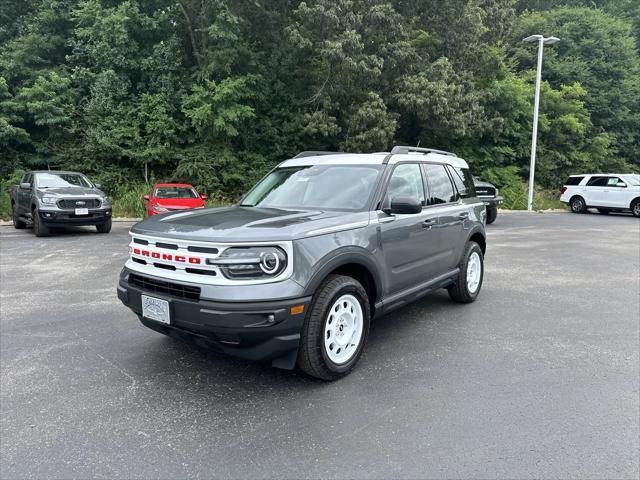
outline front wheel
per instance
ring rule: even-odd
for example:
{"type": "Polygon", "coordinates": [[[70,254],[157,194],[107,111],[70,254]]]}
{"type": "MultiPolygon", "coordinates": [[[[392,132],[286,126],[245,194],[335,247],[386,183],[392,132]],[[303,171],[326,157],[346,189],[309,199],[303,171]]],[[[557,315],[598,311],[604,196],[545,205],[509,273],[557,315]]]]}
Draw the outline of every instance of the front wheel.
{"type": "Polygon", "coordinates": [[[487,221],[486,219],[487,224],[491,224],[496,220],[498,212],[496,207],[488,208],[488,206],[486,210],[487,216],[487,221]]]}
{"type": "Polygon", "coordinates": [[[110,219],[105,222],[106,223],[96,225],[96,228],[98,233],[102,233],[104,234],[109,233],[112,227],[112,220],[110,219]]]}
{"type": "Polygon", "coordinates": [[[460,270],[454,283],[448,287],[449,294],[452,300],[462,303],[470,303],[476,300],[482,285],[484,271],[482,250],[476,242],[470,241],[467,245],[459,266],[460,270]]]}
{"type": "Polygon", "coordinates": [[[354,367],[361,355],[368,336],[370,321],[370,307],[367,293],[359,282],[351,277],[339,275],[330,275],[319,287],[312,301],[303,326],[297,364],[301,370],[314,377],[329,381],[338,379],[348,374],[354,367]]]}
{"type": "Polygon", "coordinates": [[[635,199],[631,204],[631,210],[634,216],[636,217],[640,217],[640,199],[635,199]]]}
{"type": "Polygon", "coordinates": [[[50,232],[49,227],[43,224],[42,220],[39,213],[37,209],[34,209],[32,212],[33,226],[34,232],[37,237],[44,237],[49,236],[50,232]]]}

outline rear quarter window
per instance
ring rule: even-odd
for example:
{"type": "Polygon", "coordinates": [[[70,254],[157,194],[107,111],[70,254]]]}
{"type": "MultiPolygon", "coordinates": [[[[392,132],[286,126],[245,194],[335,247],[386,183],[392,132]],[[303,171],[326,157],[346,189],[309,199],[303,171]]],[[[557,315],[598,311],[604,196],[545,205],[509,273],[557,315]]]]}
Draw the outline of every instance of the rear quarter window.
{"type": "Polygon", "coordinates": [[[584,178],[584,176],[571,176],[573,177],[569,177],[565,182],[565,185],[569,186],[574,185],[579,185],[580,183],[584,178]]]}
{"type": "Polygon", "coordinates": [[[473,179],[469,169],[462,168],[449,165],[447,167],[449,170],[460,198],[468,198],[475,197],[476,194],[473,179]]]}

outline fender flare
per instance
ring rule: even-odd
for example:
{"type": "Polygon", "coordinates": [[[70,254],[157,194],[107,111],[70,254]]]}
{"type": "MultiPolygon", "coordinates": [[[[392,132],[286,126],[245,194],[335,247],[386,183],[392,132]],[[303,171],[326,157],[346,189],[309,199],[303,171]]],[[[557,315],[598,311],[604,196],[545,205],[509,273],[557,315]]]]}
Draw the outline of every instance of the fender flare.
{"type": "Polygon", "coordinates": [[[485,247],[483,253],[483,255],[486,251],[486,233],[484,228],[478,225],[476,225],[469,231],[467,235],[466,242],[469,242],[472,236],[478,233],[481,235],[484,241],[485,247]]]}
{"type": "Polygon", "coordinates": [[[347,246],[331,252],[317,262],[318,266],[310,276],[305,289],[304,295],[312,296],[325,278],[334,270],[344,265],[351,264],[357,264],[365,268],[371,275],[373,279],[378,297],[374,300],[378,301],[383,292],[383,285],[382,280],[377,263],[373,255],[363,248],[359,247],[347,246]]]}

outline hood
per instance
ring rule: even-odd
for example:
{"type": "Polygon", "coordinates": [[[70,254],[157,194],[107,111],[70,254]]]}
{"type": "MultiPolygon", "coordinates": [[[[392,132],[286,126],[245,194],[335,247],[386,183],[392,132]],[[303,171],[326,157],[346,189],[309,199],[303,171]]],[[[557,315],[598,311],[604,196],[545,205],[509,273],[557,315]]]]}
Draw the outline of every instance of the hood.
{"type": "Polygon", "coordinates": [[[360,222],[368,222],[369,216],[368,212],[350,212],[262,208],[233,206],[220,208],[191,210],[152,216],[133,226],[131,232],[136,233],[169,238],[176,238],[199,241],[228,242],[285,241],[308,236],[319,230],[360,222]]]}
{"type": "Polygon", "coordinates": [[[496,187],[492,184],[488,182],[480,180],[481,179],[474,178],[474,184],[477,188],[478,186],[485,187],[490,187],[494,188],[496,187]]]}
{"type": "Polygon", "coordinates": [[[201,198],[170,198],[166,199],[157,197],[153,199],[153,204],[164,207],[171,208],[180,208],[195,207],[200,206],[205,204],[201,198]]]}
{"type": "Polygon", "coordinates": [[[64,187],[42,188],[37,188],[38,192],[42,194],[53,195],[64,197],[68,196],[73,197],[103,197],[106,195],[102,191],[96,188],[76,187],[64,187]]]}

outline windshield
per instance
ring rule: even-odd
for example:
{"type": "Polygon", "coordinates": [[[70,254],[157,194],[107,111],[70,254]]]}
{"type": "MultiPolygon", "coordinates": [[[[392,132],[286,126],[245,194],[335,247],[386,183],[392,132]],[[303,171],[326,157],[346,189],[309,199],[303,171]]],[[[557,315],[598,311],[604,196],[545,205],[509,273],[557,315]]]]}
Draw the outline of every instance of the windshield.
{"type": "Polygon", "coordinates": [[[627,175],[623,177],[627,183],[628,184],[632,186],[640,186],[640,175],[634,175],[636,174],[632,175],[627,175]]]}
{"type": "Polygon", "coordinates": [[[266,208],[291,208],[345,210],[355,211],[364,209],[367,205],[382,167],[381,165],[317,165],[313,166],[285,167],[273,171],[251,190],[240,206],[254,206],[266,208]]]}
{"type": "Polygon", "coordinates": [[[194,189],[190,187],[182,187],[168,186],[166,187],[157,187],[155,191],[155,197],[162,199],[189,199],[198,198],[198,196],[194,189]]]}
{"type": "Polygon", "coordinates": [[[87,178],[82,175],[73,173],[36,173],[35,178],[37,187],[42,188],[78,187],[92,188],[92,185],[87,178]]]}

